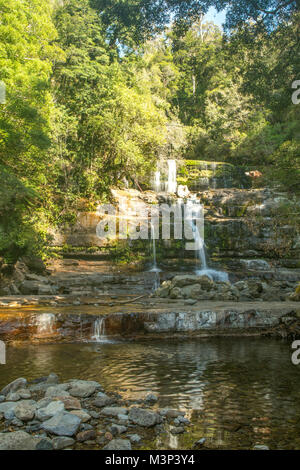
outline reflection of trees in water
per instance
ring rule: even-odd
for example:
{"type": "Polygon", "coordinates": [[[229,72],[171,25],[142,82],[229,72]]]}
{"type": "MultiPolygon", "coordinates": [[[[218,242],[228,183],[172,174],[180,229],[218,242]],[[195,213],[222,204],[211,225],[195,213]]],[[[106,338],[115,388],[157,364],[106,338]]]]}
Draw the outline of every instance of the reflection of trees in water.
{"type": "MultiPolygon", "coordinates": [[[[198,339],[187,341],[160,341],[140,343],[124,343],[108,345],[44,345],[9,348],[7,366],[1,366],[1,384],[4,385],[17,377],[24,376],[30,379],[56,372],[64,379],[77,378],[98,380],[109,391],[122,391],[128,389],[127,396],[136,396],[150,389],[160,394],[160,406],[199,409],[200,413],[193,411],[192,416],[195,423],[206,435],[221,446],[229,442],[240,446],[240,442],[267,442],[271,432],[272,438],[293,440],[293,433],[300,433],[297,418],[300,408],[300,398],[298,388],[300,369],[291,364],[289,346],[285,343],[271,340],[248,338],[233,338],[198,339]]],[[[177,439],[182,442],[183,436],[177,439]]]]}

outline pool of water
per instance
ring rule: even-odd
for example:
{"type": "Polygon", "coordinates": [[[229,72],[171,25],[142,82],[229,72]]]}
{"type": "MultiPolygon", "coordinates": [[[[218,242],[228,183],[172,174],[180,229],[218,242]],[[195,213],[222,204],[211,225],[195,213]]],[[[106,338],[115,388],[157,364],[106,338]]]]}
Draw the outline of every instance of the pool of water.
{"type": "Polygon", "coordinates": [[[208,448],[237,449],[247,449],[256,444],[265,444],[274,449],[300,449],[300,366],[294,366],[291,361],[291,344],[284,342],[258,338],[215,338],[187,341],[162,341],[102,344],[24,345],[7,348],[7,365],[0,365],[0,388],[20,376],[32,379],[56,372],[64,380],[75,378],[98,380],[107,391],[118,391],[125,397],[140,397],[151,390],[159,395],[159,406],[185,409],[192,422],[189,432],[178,437],[167,433],[155,438],[146,448],[171,449],[190,449],[195,441],[205,436],[208,448]]]}

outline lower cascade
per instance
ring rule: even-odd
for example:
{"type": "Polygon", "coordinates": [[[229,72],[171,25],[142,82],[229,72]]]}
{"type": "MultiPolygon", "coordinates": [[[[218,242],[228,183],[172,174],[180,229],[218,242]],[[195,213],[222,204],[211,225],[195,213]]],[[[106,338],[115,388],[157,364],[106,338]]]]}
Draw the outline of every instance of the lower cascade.
{"type": "Polygon", "coordinates": [[[51,313],[45,313],[38,315],[36,319],[37,330],[37,334],[41,336],[43,336],[50,335],[54,333],[55,321],[55,315],[51,313]]]}
{"type": "Polygon", "coordinates": [[[93,330],[92,341],[99,343],[106,343],[110,342],[106,335],[105,317],[101,317],[96,319],[93,326],[93,330]]]}

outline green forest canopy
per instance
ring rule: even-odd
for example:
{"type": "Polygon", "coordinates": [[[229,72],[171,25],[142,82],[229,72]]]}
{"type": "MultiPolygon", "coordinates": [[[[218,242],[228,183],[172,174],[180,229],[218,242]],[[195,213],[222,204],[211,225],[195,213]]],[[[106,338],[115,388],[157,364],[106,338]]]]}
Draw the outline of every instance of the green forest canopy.
{"type": "Polygon", "coordinates": [[[6,84],[6,103],[0,105],[0,169],[2,182],[0,196],[0,254],[12,259],[23,252],[43,253],[49,227],[72,219],[78,209],[107,198],[111,185],[122,185],[126,178],[131,184],[146,183],[150,173],[159,159],[170,155],[192,159],[220,160],[250,168],[264,168],[264,173],[270,180],[292,192],[299,191],[300,163],[299,106],[292,104],[292,83],[300,78],[299,43],[299,1],[277,0],[236,1],[218,0],[56,0],[0,0],[0,80],[6,84]],[[202,18],[212,5],[219,11],[227,9],[225,31],[202,18]]]}

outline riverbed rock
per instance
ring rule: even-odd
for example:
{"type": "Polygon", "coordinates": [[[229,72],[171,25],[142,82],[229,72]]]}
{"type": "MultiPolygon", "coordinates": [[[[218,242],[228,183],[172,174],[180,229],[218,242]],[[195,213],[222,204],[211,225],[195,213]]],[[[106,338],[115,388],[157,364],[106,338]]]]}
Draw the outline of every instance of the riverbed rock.
{"type": "Polygon", "coordinates": [[[255,450],[263,450],[267,451],[270,450],[268,446],[264,445],[256,445],[252,448],[255,450]]]}
{"type": "Polygon", "coordinates": [[[26,280],[22,282],[19,288],[22,294],[27,295],[37,295],[41,286],[40,282],[36,281],[28,280],[26,280]]]}
{"type": "Polygon", "coordinates": [[[39,440],[39,441],[36,445],[35,450],[43,451],[47,451],[55,449],[54,448],[53,444],[51,439],[47,438],[43,438],[39,440]]]}
{"type": "Polygon", "coordinates": [[[8,393],[6,397],[6,401],[11,401],[9,402],[13,401],[15,402],[20,400],[21,398],[20,394],[16,392],[12,392],[8,393]]]}
{"type": "Polygon", "coordinates": [[[26,387],[27,385],[27,380],[24,378],[19,378],[17,379],[6,386],[0,391],[0,395],[4,395],[5,397],[8,393],[12,392],[15,392],[26,387]]]}
{"type": "Polygon", "coordinates": [[[127,431],[127,427],[125,426],[115,424],[111,424],[113,425],[109,428],[109,430],[113,436],[120,435],[126,432],[127,431]]]}
{"type": "Polygon", "coordinates": [[[135,424],[144,427],[150,427],[154,426],[160,422],[160,418],[158,414],[152,411],[141,408],[136,407],[132,407],[129,412],[129,420],[135,424]]]}
{"type": "Polygon", "coordinates": [[[93,381],[89,381],[77,380],[71,382],[71,387],[69,391],[70,395],[74,396],[75,397],[85,398],[89,397],[95,393],[96,389],[101,387],[99,383],[93,381]]]}
{"type": "Polygon", "coordinates": [[[114,398],[110,397],[104,393],[100,392],[99,392],[96,397],[94,401],[93,400],[93,405],[97,407],[98,408],[102,408],[112,404],[116,401],[114,398]]]}
{"type": "MultiPolygon", "coordinates": [[[[118,415],[127,415],[128,411],[127,408],[121,407],[106,407],[101,410],[101,415],[111,417],[118,417],[118,415]]],[[[0,410],[1,412],[1,408],[0,410]]]]}
{"type": "Polygon", "coordinates": [[[73,439],[74,438],[61,436],[62,437],[56,437],[52,439],[53,446],[55,450],[60,450],[64,449],[68,447],[72,447],[76,441],[73,439]]]}
{"type": "Polygon", "coordinates": [[[64,436],[71,437],[76,434],[80,426],[81,422],[79,417],[67,412],[60,412],[47,421],[43,422],[42,427],[46,432],[60,436],[64,436]]]}
{"type": "Polygon", "coordinates": [[[36,406],[30,403],[23,402],[19,402],[21,403],[18,403],[14,410],[14,413],[16,417],[17,418],[24,422],[30,421],[34,418],[35,414],[36,406]]]}
{"type": "Polygon", "coordinates": [[[35,450],[37,445],[39,441],[27,433],[23,431],[14,431],[16,432],[4,433],[0,433],[0,450],[35,450]]]}
{"type": "Polygon", "coordinates": [[[86,430],[81,432],[76,435],[76,440],[79,442],[85,442],[91,440],[95,440],[96,438],[96,431],[92,429],[90,430],[86,430]]]}
{"type": "Polygon", "coordinates": [[[91,418],[90,414],[89,414],[83,410],[73,410],[69,412],[74,415],[79,417],[81,419],[82,423],[86,423],[91,420],[91,418]]]}
{"type": "Polygon", "coordinates": [[[30,390],[26,389],[19,389],[21,390],[17,390],[19,391],[17,392],[21,399],[29,399],[31,398],[31,394],[30,390]]]}
{"type": "Polygon", "coordinates": [[[176,428],[172,428],[170,432],[172,433],[170,434],[177,435],[184,433],[185,431],[184,427],[174,427],[176,428]]]}
{"type": "Polygon", "coordinates": [[[59,377],[54,373],[50,373],[46,380],[47,385],[48,384],[52,384],[54,385],[59,384],[59,377]]]}
{"type": "Polygon", "coordinates": [[[152,393],[148,394],[145,398],[144,402],[149,405],[150,405],[150,406],[155,404],[156,402],[157,404],[158,399],[157,395],[156,395],[152,393]]]}
{"type": "Polygon", "coordinates": [[[58,384],[60,385],[51,386],[47,388],[45,395],[45,397],[54,398],[59,396],[61,397],[62,396],[66,397],[70,396],[70,392],[67,391],[68,387],[69,389],[69,384],[58,384]]]}
{"type": "Polygon", "coordinates": [[[46,406],[46,407],[38,409],[36,412],[36,418],[40,421],[46,421],[48,420],[57,414],[63,411],[64,411],[65,407],[64,408],[64,403],[60,401],[54,401],[50,403],[46,406]]]}
{"type": "Polygon", "coordinates": [[[66,410],[70,411],[73,410],[79,410],[82,408],[81,405],[80,401],[76,398],[71,396],[59,396],[54,399],[63,403],[66,410]]]}
{"type": "Polygon", "coordinates": [[[128,435],[129,439],[130,439],[131,443],[135,444],[139,444],[141,442],[141,438],[138,434],[134,434],[132,435],[128,435]]]}
{"type": "Polygon", "coordinates": [[[129,440],[117,439],[113,439],[102,449],[105,450],[128,450],[132,450],[131,443],[129,440]]]}

